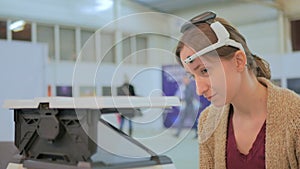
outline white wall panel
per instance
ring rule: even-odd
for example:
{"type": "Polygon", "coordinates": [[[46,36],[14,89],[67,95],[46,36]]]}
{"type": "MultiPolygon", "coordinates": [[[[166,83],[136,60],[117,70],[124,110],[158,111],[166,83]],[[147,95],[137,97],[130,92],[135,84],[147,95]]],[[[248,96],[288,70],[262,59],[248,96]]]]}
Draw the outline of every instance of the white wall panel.
{"type": "Polygon", "coordinates": [[[0,129],[1,127],[0,141],[13,141],[14,137],[14,129],[13,112],[9,110],[2,107],[5,100],[10,99],[28,99],[36,97],[41,97],[46,96],[47,87],[45,83],[46,73],[46,66],[45,62],[47,57],[47,49],[46,45],[42,44],[36,44],[25,42],[12,41],[10,42],[4,41],[0,41],[0,50],[1,52],[0,56],[1,60],[0,65],[0,75],[1,79],[0,90],[0,129]]]}

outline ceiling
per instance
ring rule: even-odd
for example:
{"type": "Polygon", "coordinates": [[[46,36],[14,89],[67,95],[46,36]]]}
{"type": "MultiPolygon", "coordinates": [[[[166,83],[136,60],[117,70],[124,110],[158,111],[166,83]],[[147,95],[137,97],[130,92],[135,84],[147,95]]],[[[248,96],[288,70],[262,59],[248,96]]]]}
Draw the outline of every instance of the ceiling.
{"type": "Polygon", "coordinates": [[[280,0],[130,0],[134,2],[150,8],[161,12],[169,13],[173,13],[176,11],[182,10],[190,8],[197,6],[201,6],[216,5],[232,3],[240,3],[251,2],[258,3],[266,5],[272,5],[278,1],[280,0]]]}
{"type": "Polygon", "coordinates": [[[167,13],[171,13],[175,11],[181,10],[189,8],[196,6],[217,4],[220,3],[226,3],[236,1],[238,0],[131,0],[134,2],[138,3],[142,5],[158,11],[167,13]]]}

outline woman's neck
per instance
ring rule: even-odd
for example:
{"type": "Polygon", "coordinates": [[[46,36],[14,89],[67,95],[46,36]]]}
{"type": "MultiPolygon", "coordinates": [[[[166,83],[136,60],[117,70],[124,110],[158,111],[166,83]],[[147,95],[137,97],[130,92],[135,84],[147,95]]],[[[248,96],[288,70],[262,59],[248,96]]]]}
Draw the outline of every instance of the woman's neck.
{"type": "Polygon", "coordinates": [[[247,79],[243,79],[244,83],[242,84],[241,85],[241,89],[239,90],[239,94],[233,99],[232,103],[234,110],[234,112],[235,116],[240,118],[247,119],[266,118],[267,108],[267,87],[262,84],[255,78],[255,80],[251,79],[249,79],[250,77],[247,79]]]}

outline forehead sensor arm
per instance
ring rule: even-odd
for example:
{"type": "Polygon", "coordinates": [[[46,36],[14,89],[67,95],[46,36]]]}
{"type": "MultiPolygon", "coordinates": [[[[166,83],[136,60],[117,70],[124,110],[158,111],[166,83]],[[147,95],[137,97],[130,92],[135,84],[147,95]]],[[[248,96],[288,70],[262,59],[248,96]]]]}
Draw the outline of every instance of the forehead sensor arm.
{"type": "Polygon", "coordinates": [[[191,63],[194,59],[203,55],[207,53],[217,49],[223,46],[230,46],[235,47],[243,51],[244,53],[244,50],[241,44],[229,38],[230,37],[229,33],[222,24],[218,22],[215,22],[210,25],[212,29],[216,35],[218,40],[217,42],[203,49],[188,57],[183,61],[186,63],[191,63]]]}

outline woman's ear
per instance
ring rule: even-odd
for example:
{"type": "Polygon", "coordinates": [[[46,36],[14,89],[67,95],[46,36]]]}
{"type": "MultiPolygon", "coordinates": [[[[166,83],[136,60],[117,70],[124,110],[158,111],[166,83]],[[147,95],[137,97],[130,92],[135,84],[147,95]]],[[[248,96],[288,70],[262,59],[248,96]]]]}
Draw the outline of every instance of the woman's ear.
{"type": "Polygon", "coordinates": [[[240,50],[239,49],[236,53],[235,51],[235,57],[234,55],[235,59],[235,64],[238,72],[239,71],[243,71],[245,68],[247,64],[247,58],[244,52],[240,50]]]}

